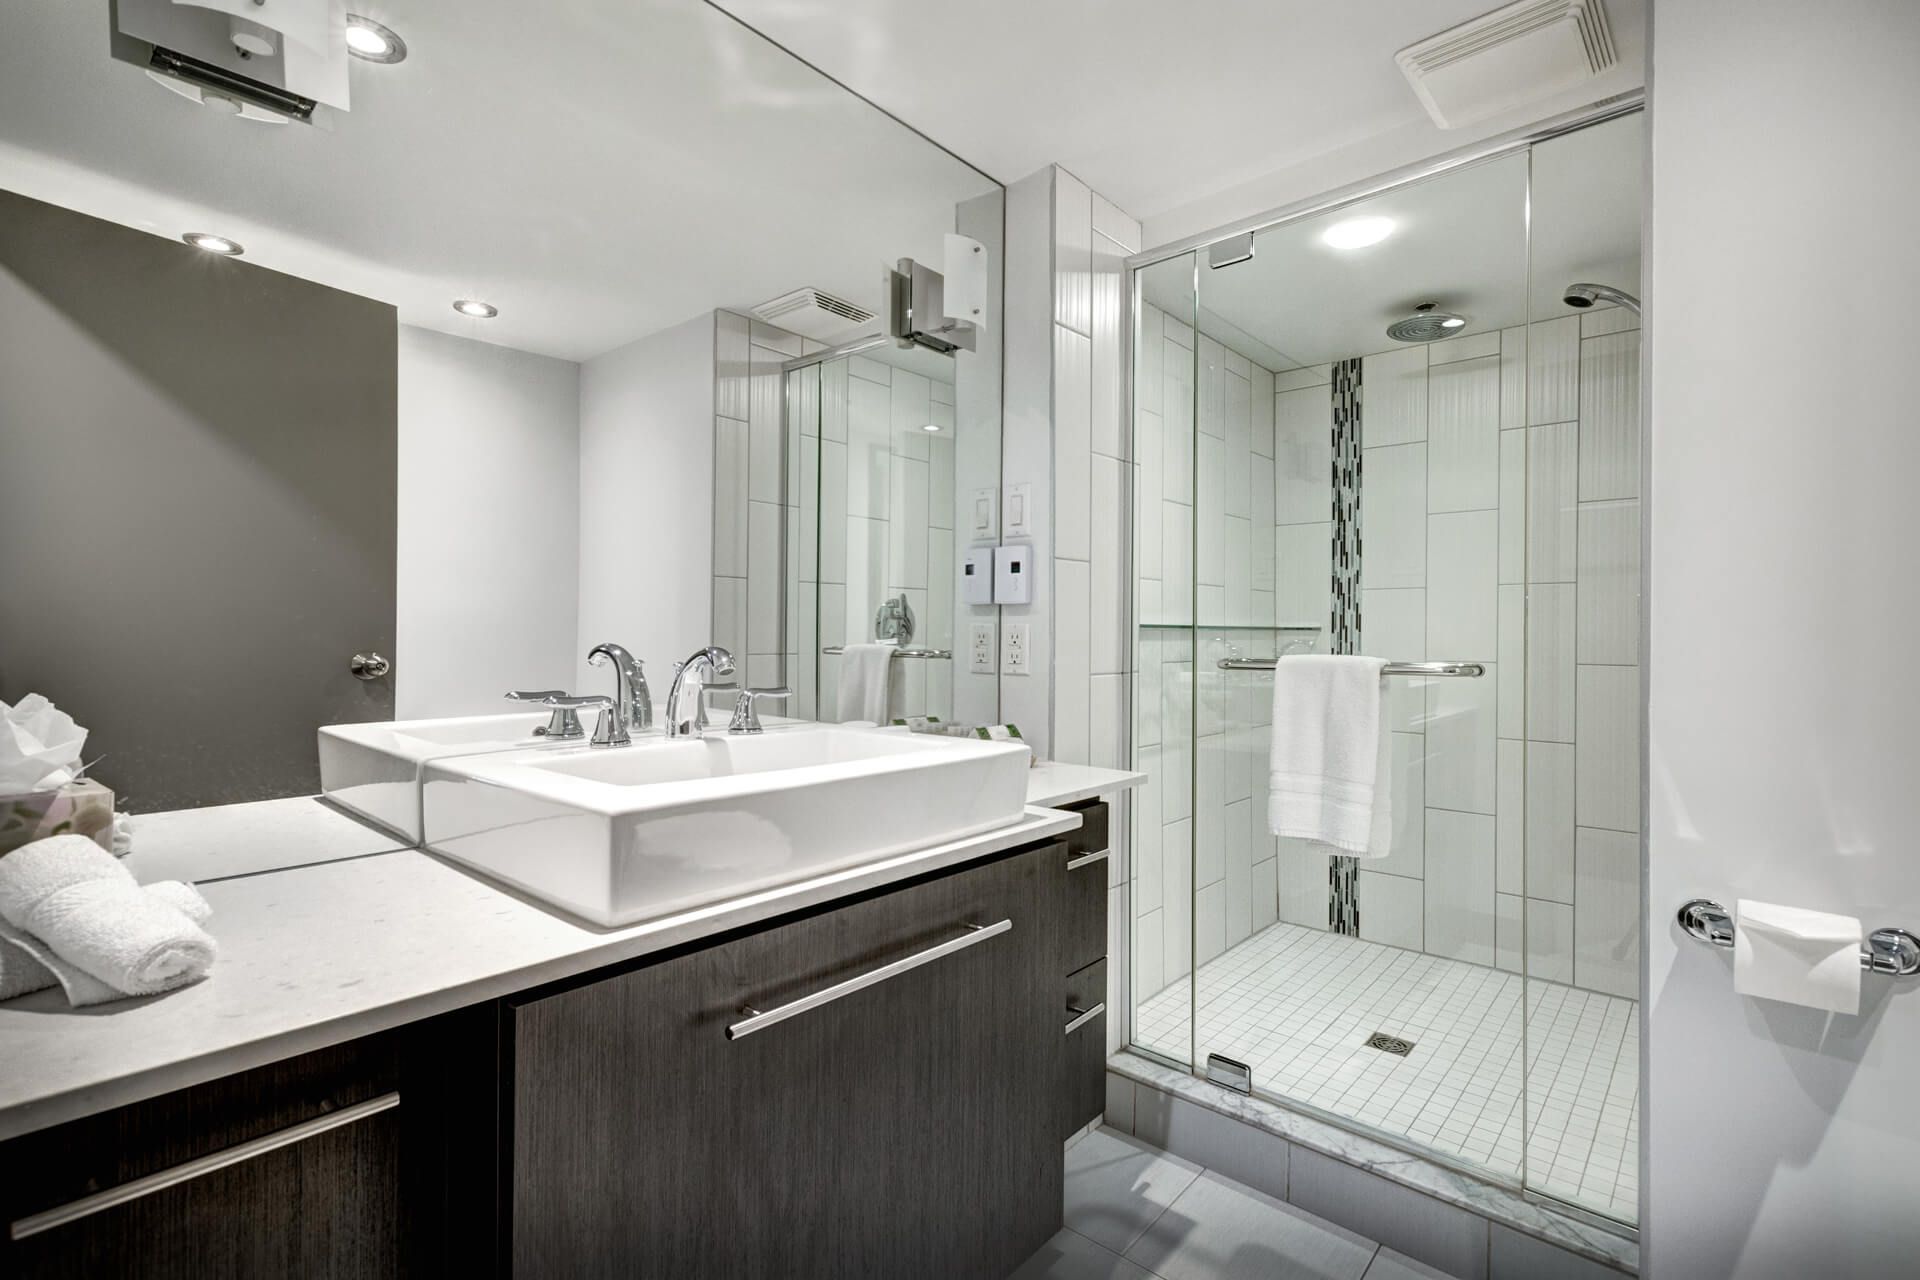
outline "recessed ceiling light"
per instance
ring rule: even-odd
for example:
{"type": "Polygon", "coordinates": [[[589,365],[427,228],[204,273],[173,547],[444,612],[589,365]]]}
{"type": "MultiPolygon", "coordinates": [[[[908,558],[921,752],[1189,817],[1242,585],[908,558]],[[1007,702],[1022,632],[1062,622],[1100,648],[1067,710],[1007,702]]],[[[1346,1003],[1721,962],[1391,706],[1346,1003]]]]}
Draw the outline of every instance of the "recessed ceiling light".
{"type": "Polygon", "coordinates": [[[928,423],[922,426],[922,430],[929,433],[938,433],[943,429],[939,424],[933,423],[928,423]]]}
{"type": "Polygon", "coordinates": [[[461,299],[453,302],[453,308],[461,314],[475,318],[492,318],[498,315],[498,308],[486,302],[469,299],[461,299]]]}
{"type": "Polygon", "coordinates": [[[1344,250],[1361,248],[1378,243],[1392,234],[1397,227],[1393,219],[1381,216],[1363,216],[1349,219],[1333,224],[1321,236],[1322,242],[1331,247],[1344,250]]]}
{"type": "Polygon", "coordinates": [[[395,32],[381,24],[360,15],[351,14],[347,15],[346,42],[350,53],[364,60],[386,64],[398,63],[407,57],[407,49],[404,42],[395,32]]]}
{"type": "Polygon", "coordinates": [[[222,236],[198,232],[188,232],[181,236],[184,243],[208,252],[228,256],[237,256],[243,253],[243,246],[238,242],[222,236]]]}

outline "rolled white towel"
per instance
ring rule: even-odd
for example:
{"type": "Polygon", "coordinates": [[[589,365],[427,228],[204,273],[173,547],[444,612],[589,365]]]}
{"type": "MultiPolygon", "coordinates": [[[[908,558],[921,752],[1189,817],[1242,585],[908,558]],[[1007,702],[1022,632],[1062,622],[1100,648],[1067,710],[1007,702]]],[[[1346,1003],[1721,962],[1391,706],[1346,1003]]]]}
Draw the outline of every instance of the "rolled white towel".
{"type": "Polygon", "coordinates": [[[0,923],[0,1002],[54,985],[57,980],[53,972],[25,947],[6,936],[7,927],[0,923]]]}
{"type": "Polygon", "coordinates": [[[183,885],[155,894],[142,892],[123,865],[84,836],[59,836],[25,845],[0,859],[0,914],[16,931],[45,948],[36,954],[61,979],[76,1004],[88,1003],[69,981],[69,966],[119,995],[148,995],[170,990],[203,977],[215,958],[217,946],[180,904],[206,906],[195,890],[183,885]]]}

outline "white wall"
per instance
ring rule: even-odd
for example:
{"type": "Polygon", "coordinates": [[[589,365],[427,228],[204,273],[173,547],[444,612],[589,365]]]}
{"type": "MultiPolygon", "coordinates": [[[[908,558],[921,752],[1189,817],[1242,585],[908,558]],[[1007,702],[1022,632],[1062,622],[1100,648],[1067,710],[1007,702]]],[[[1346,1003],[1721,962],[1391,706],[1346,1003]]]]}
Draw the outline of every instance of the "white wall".
{"type": "Polygon", "coordinates": [[[398,608],[395,665],[396,718],[404,719],[507,711],[500,695],[509,688],[564,687],[573,679],[577,627],[578,469],[580,365],[408,326],[398,327],[398,608]]]}
{"type": "MultiPolygon", "coordinates": [[[[570,682],[577,691],[612,693],[612,674],[585,663],[586,648],[603,641],[619,642],[644,662],[659,707],[671,676],[671,664],[712,640],[711,575],[714,538],[714,318],[705,314],[590,360],[581,366],[580,403],[578,619],[576,666],[570,682]]],[[[525,507],[521,519],[531,519],[538,506],[525,507]]]]}
{"type": "Polygon", "coordinates": [[[1755,0],[1739,5],[1669,2],[1656,7],[1652,74],[1649,329],[1651,419],[1648,1152],[1645,1274],[1661,1279],[1911,1276],[1920,1257],[1920,989],[1868,977],[1857,1018],[1736,996],[1725,954],[1680,934],[1672,914],[1687,897],[1754,898],[1861,916],[1865,926],[1920,926],[1920,740],[1912,728],[1920,681],[1912,650],[1920,624],[1920,499],[1910,315],[1920,271],[1912,218],[1920,193],[1913,141],[1920,133],[1920,7],[1909,0],[1857,0],[1842,7],[1755,0]]]}

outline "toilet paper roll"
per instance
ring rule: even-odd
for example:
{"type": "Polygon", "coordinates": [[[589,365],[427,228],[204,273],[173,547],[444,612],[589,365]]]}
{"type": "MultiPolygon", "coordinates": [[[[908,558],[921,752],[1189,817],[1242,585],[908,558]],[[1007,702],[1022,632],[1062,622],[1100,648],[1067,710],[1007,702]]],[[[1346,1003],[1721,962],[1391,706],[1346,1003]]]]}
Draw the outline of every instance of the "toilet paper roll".
{"type": "Polygon", "coordinates": [[[1763,902],[1739,900],[1736,907],[1734,986],[1738,993],[1847,1014],[1857,1014],[1862,971],[1860,953],[1863,930],[1858,918],[1763,902]]]}

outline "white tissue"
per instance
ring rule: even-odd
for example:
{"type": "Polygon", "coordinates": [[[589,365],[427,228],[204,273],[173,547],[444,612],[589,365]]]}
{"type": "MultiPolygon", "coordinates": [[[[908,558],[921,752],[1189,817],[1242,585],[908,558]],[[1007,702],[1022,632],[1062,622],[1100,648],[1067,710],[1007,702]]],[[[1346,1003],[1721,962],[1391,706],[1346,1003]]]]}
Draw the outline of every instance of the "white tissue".
{"type": "Polygon", "coordinates": [[[1857,918],[1750,900],[1738,900],[1736,910],[1734,985],[1738,993],[1846,1014],[1857,1014],[1862,970],[1860,958],[1863,927],[1857,918]]]}
{"type": "Polygon", "coordinates": [[[78,778],[87,731],[40,694],[29,694],[12,707],[0,700],[0,795],[56,789],[78,778]]]}

